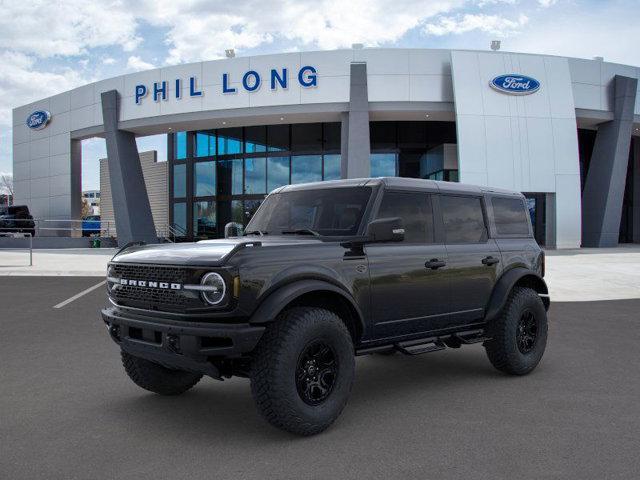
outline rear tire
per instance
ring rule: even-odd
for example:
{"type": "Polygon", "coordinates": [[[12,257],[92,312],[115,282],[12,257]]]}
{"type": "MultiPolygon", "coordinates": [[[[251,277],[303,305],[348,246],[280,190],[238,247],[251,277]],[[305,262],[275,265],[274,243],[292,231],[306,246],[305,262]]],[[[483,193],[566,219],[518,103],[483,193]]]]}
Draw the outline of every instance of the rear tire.
{"type": "Polygon", "coordinates": [[[178,395],[183,393],[190,389],[197,384],[202,377],[202,375],[186,371],[169,369],[160,365],[145,359],[133,356],[123,351],[121,353],[123,366],[128,376],[135,384],[144,389],[162,395],[178,395]]]}
{"type": "Polygon", "coordinates": [[[355,366],[354,349],[351,337],[345,325],[336,314],[322,308],[296,307],[281,313],[275,321],[268,326],[256,349],[252,363],[251,376],[251,390],[258,409],[267,421],[276,427],[295,434],[307,436],[319,433],[331,425],[340,414],[345,406],[353,384],[355,366]]]}
{"type": "Polygon", "coordinates": [[[522,375],[530,373],[539,363],[545,351],[548,331],[546,310],[537,292],[529,288],[515,287],[510,294],[502,313],[488,328],[491,339],[484,344],[487,355],[490,361],[495,368],[503,372],[514,375],[522,375]]]}

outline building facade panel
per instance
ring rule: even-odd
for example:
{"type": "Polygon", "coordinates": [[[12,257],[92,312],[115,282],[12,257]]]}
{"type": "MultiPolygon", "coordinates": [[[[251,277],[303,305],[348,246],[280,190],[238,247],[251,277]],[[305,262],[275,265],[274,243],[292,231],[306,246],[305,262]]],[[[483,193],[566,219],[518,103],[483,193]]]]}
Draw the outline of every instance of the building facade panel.
{"type": "MultiPolygon", "coordinates": [[[[580,243],[581,167],[576,128],[582,122],[592,129],[613,113],[613,79],[616,74],[637,79],[639,68],[593,60],[497,52],[415,49],[355,49],[322,52],[300,52],[199,62],[128,74],[90,84],[13,110],[13,142],[16,200],[33,201],[37,215],[76,215],[78,210],[72,191],[78,190],[80,155],[76,139],[102,133],[101,93],[116,89],[120,98],[120,122],[127,122],[127,130],[142,135],[180,130],[191,131],[238,126],[334,122],[344,119],[339,129],[348,136],[348,116],[352,62],[366,64],[367,93],[360,113],[376,112],[368,117],[372,135],[366,150],[372,173],[408,176],[432,175],[498,187],[513,188],[547,200],[549,244],[576,246],[580,243]],[[529,95],[507,95],[488,86],[494,77],[513,73],[528,76],[541,83],[538,91],[529,95]],[[428,149],[450,143],[457,151],[457,167],[424,173],[422,156],[428,149]],[[53,117],[45,129],[27,129],[26,118],[36,110],[50,111],[53,117]],[[589,119],[576,118],[576,109],[593,112],[589,119]],[[392,122],[386,125],[373,125],[378,119],[392,122]],[[67,209],[61,207],[65,199],[71,200],[67,209]],[[454,103],[455,119],[448,113],[454,103]],[[456,138],[449,138],[450,126],[456,138]]],[[[357,149],[350,155],[345,147],[341,160],[323,155],[340,155],[340,150],[313,152],[321,158],[304,159],[313,172],[315,163],[333,166],[357,157],[364,146],[345,137],[341,143],[357,149]]],[[[239,160],[259,169],[262,161],[246,160],[261,153],[241,152],[239,160]]],[[[298,153],[287,149],[290,170],[298,153]]],[[[640,95],[636,96],[635,113],[640,116],[640,95]]],[[[233,160],[215,157],[208,161],[233,160]]],[[[191,210],[184,218],[193,218],[191,210]]]]}

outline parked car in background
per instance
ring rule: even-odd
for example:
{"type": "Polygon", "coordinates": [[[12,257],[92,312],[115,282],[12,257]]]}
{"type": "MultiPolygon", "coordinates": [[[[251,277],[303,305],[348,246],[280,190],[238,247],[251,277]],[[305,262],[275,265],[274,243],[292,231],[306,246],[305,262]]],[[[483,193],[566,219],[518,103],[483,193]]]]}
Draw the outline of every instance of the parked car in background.
{"type": "Polygon", "coordinates": [[[88,237],[94,235],[100,235],[101,231],[101,219],[100,215],[92,215],[85,217],[82,221],[82,233],[83,237],[88,237]]]}
{"type": "Polygon", "coordinates": [[[5,211],[0,212],[0,232],[5,233],[28,233],[35,237],[35,223],[29,211],[28,206],[8,206],[5,211]]]}

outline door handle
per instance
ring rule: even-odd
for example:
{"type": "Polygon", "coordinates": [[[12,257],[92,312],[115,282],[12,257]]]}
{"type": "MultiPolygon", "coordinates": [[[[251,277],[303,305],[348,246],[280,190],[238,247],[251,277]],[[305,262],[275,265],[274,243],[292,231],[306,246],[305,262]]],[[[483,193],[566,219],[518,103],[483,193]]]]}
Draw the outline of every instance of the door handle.
{"type": "Polygon", "coordinates": [[[439,260],[434,258],[430,260],[425,263],[425,267],[434,270],[438,269],[442,267],[446,266],[446,262],[442,261],[439,260]]]}
{"type": "Polygon", "coordinates": [[[491,256],[486,256],[488,257],[483,258],[481,262],[485,265],[487,266],[491,266],[496,264],[499,263],[500,260],[491,256]]]}

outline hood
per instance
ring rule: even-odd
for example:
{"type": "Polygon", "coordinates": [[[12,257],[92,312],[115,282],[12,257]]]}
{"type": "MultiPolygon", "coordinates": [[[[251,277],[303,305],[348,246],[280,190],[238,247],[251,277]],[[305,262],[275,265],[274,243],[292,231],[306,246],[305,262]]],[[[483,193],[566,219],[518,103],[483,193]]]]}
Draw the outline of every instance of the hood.
{"type": "Polygon", "coordinates": [[[190,265],[213,266],[223,265],[238,251],[244,248],[265,248],[284,245],[309,244],[323,243],[320,239],[306,237],[298,235],[264,237],[253,236],[201,241],[193,243],[138,245],[130,247],[115,255],[111,261],[131,263],[159,264],[170,265],[190,265]]]}

